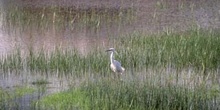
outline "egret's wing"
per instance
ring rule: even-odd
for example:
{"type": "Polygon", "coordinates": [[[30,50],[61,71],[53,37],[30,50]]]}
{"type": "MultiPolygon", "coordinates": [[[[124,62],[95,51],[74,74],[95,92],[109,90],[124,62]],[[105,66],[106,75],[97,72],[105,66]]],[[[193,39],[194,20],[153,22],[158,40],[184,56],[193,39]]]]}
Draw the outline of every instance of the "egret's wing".
{"type": "Polygon", "coordinates": [[[118,73],[122,73],[124,70],[124,69],[125,68],[121,67],[121,63],[116,60],[114,60],[114,63],[113,61],[115,68],[115,69],[118,73]]]}
{"type": "Polygon", "coordinates": [[[121,66],[121,63],[116,60],[114,60],[114,64],[117,66],[121,66]]]}

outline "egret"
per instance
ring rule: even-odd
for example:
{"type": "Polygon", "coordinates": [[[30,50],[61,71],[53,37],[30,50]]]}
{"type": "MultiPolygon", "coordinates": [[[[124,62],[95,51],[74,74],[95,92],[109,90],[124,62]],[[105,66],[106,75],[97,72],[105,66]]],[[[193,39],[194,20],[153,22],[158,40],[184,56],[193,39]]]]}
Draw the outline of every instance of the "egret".
{"type": "Polygon", "coordinates": [[[113,72],[116,73],[122,74],[125,70],[121,65],[121,63],[116,60],[114,60],[114,53],[116,52],[117,53],[114,48],[108,48],[110,49],[106,50],[106,52],[110,52],[110,63],[111,61],[110,67],[113,72]]]}

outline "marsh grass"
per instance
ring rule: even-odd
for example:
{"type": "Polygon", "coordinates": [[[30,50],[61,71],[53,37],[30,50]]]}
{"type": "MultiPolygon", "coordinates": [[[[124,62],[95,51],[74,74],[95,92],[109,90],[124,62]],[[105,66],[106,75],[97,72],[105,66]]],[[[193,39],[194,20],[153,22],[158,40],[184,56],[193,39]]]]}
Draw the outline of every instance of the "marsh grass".
{"type": "Polygon", "coordinates": [[[59,110],[68,108],[69,109],[111,109],[134,109],[138,110],[143,109],[168,109],[166,110],[175,109],[217,109],[219,102],[216,98],[217,93],[215,93],[209,90],[204,86],[198,86],[193,89],[188,88],[184,87],[169,85],[171,86],[167,86],[149,85],[146,80],[143,84],[137,80],[128,82],[126,82],[119,80],[100,79],[98,80],[92,80],[88,81],[79,87],[80,88],[71,89],[68,91],[55,94],[48,96],[43,98],[37,102],[35,104],[42,109],[55,109],[59,110]]]}
{"type": "MultiPolygon", "coordinates": [[[[25,70],[36,71],[47,74],[60,74],[57,76],[72,77],[72,84],[69,90],[47,96],[33,103],[33,108],[40,109],[105,109],[155,109],[209,109],[218,109],[220,104],[218,75],[220,60],[220,32],[213,30],[204,30],[197,28],[181,33],[173,33],[168,30],[161,34],[153,34],[149,35],[139,32],[134,33],[116,38],[114,42],[115,47],[118,52],[114,57],[121,62],[126,71],[120,78],[115,78],[113,73],[109,70],[109,55],[98,47],[86,55],[82,55],[77,51],[73,49],[62,50],[57,48],[52,52],[48,53],[43,50],[36,52],[31,48],[25,57],[19,48],[14,53],[0,59],[0,67],[4,72],[25,70]]],[[[135,13],[133,9],[114,9],[98,8],[80,9],[73,7],[41,7],[29,10],[31,7],[14,8],[10,8],[4,18],[6,22],[5,28],[10,30],[13,27],[18,27],[22,30],[32,27],[39,29],[49,29],[51,25],[56,26],[56,29],[70,27],[73,29],[77,27],[80,31],[83,28],[100,28],[104,25],[118,24],[119,25],[131,22],[135,13]]],[[[13,98],[5,91],[0,89],[1,100],[0,108],[19,106],[14,103],[9,103],[13,98]]],[[[32,91],[31,90],[23,88],[15,90],[15,96],[19,97],[32,91]]],[[[38,85],[46,83],[45,80],[39,80],[31,83],[38,85]]],[[[157,7],[166,8],[158,2],[157,7]]]]}
{"type": "MultiPolygon", "coordinates": [[[[115,56],[122,64],[126,69],[130,70],[132,69],[137,70],[141,70],[146,69],[150,67],[165,67],[169,66],[173,68],[180,69],[191,67],[199,70],[203,70],[203,74],[210,70],[215,70],[219,68],[220,58],[219,59],[220,51],[220,43],[219,32],[212,32],[200,30],[199,32],[191,30],[185,33],[179,34],[173,34],[165,35],[167,34],[153,35],[147,35],[139,33],[135,33],[118,39],[118,43],[114,45],[118,52],[115,56]]],[[[16,53],[9,55],[6,57],[1,59],[0,66],[3,70],[13,70],[24,69],[37,70],[46,72],[53,71],[58,71],[68,73],[82,74],[91,73],[102,73],[104,74],[106,70],[109,70],[109,57],[107,53],[103,50],[95,49],[86,55],[82,55],[75,50],[68,49],[66,50],[61,50],[57,49],[49,54],[49,53],[44,52],[44,50],[37,52],[33,52],[30,48],[29,54],[24,57],[21,54],[19,49],[16,50],[16,53]]]]}
{"type": "Polygon", "coordinates": [[[118,43],[115,44],[118,53],[114,57],[121,62],[126,69],[125,74],[118,79],[114,77],[109,68],[109,55],[103,50],[96,49],[86,55],[82,55],[75,50],[59,50],[59,47],[51,53],[47,53],[43,51],[35,52],[30,50],[28,55],[22,56],[18,49],[16,53],[1,59],[0,66],[4,71],[23,70],[38,71],[44,73],[54,73],[61,74],[67,77],[71,76],[73,79],[73,84],[68,91],[58,93],[50,95],[34,103],[33,106],[40,109],[219,109],[219,91],[218,75],[220,58],[219,60],[220,47],[219,32],[214,31],[192,30],[185,33],[173,34],[146,35],[141,33],[136,33],[117,39],[118,43]],[[82,78],[77,83],[74,78],[82,78]]]}
{"type": "Polygon", "coordinates": [[[219,85],[218,81],[219,61],[219,33],[211,31],[197,31],[193,30],[186,33],[176,34],[145,35],[141,33],[135,33],[128,36],[117,39],[120,44],[116,44],[116,48],[118,52],[115,56],[117,60],[121,61],[126,70],[124,74],[118,80],[109,69],[109,55],[102,50],[93,51],[84,56],[74,50],[62,51],[57,48],[54,52],[48,54],[43,51],[38,53],[31,51],[26,57],[22,57],[19,52],[4,59],[1,63],[1,68],[6,70],[10,69],[27,69],[33,71],[40,71],[43,73],[56,73],[61,74],[67,77],[73,77],[73,83],[68,91],[58,93],[47,96],[38,101],[34,102],[33,106],[40,109],[219,109],[219,85]]]}
{"type": "MultiPolygon", "coordinates": [[[[33,73],[52,74],[60,74],[57,76],[72,77],[72,83],[69,90],[46,96],[39,100],[33,103],[34,108],[39,109],[55,109],[59,110],[68,109],[130,109],[154,109],[165,109],[170,110],[175,109],[219,109],[220,101],[219,91],[220,93],[219,83],[220,45],[220,32],[213,30],[205,30],[197,28],[181,33],[173,33],[167,28],[164,33],[149,35],[139,32],[135,32],[131,34],[115,38],[114,45],[119,54],[115,54],[115,58],[121,62],[126,71],[120,78],[115,78],[109,67],[109,55],[103,51],[106,51],[97,47],[86,55],[82,55],[77,51],[73,49],[62,50],[57,47],[53,52],[49,53],[43,50],[35,52],[31,47],[26,56],[22,54],[20,49],[15,50],[15,53],[9,54],[5,57],[1,57],[0,62],[0,68],[3,72],[24,70],[33,71],[33,73]]],[[[101,8],[93,7],[89,8],[67,7],[52,6],[48,7],[9,7],[3,15],[3,28],[9,32],[19,29],[19,32],[27,29],[40,30],[49,30],[52,26],[57,30],[68,28],[73,30],[76,29],[81,30],[84,28],[95,29],[95,30],[107,25],[107,27],[113,24],[122,25],[133,22],[136,13],[134,8],[101,8]]],[[[14,98],[6,91],[0,88],[0,106],[2,109],[18,106],[14,103],[9,102],[14,98]]],[[[15,91],[15,96],[19,97],[33,91],[28,88],[17,88],[15,91]]],[[[157,7],[161,9],[169,8],[169,4],[165,4],[161,1],[156,3],[157,7]]],[[[37,80],[34,84],[39,85],[47,83],[45,80],[37,80]]],[[[155,13],[155,19],[158,19],[156,15],[155,13]]]]}
{"type": "MultiPolygon", "coordinates": [[[[192,30],[190,31],[178,34],[172,34],[166,35],[168,34],[156,35],[144,35],[137,32],[129,36],[123,37],[119,40],[119,45],[123,44],[123,46],[119,46],[122,58],[123,64],[128,64],[133,63],[132,65],[135,67],[139,67],[158,66],[165,66],[169,64],[175,68],[194,67],[200,69],[214,69],[218,67],[220,60],[218,57],[220,52],[219,53],[220,48],[219,43],[220,42],[219,37],[219,32],[211,32],[203,30],[192,30]]],[[[126,65],[126,67],[128,66],[130,65],[126,65]]]]}
{"type": "Polygon", "coordinates": [[[67,28],[71,30],[81,30],[85,28],[94,29],[96,30],[100,28],[105,25],[110,26],[113,24],[123,25],[128,23],[135,19],[135,9],[131,7],[131,8],[116,8],[94,7],[87,8],[79,7],[69,7],[55,6],[39,7],[11,6],[6,9],[6,13],[3,17],[5,22],[3,26],[6,31],[16,27],[21,31],[23,31],[27,29],[40,30],[47,30],[51,28],[52,27],[58,30],[67,28]]]}
{"type": "Polygon", "coordinates": [[[207,100],[206,95],[204,94],[206,91],[199,87],[193,91],[188,89],[179,87],[171,86],[166,87],[154,86],[146,85],[148,84],[140,85],[139,86],[138,81],[126,83],[122,82],[117,82],[115,85],[114,82],[106,82],[100,81],[103,83],[97,83],[89,85],[85,87],[87,92],[87,97],[89,97],[90,103],[89,108],[97,109],[95,108],[103,109],[101,108],[110,109],[185,109],[192,108],[196,109],[200,107],[202,108],[206,108],[208,104],[205,104],[207,100]],[[202,107],[199,105],[202,105],[204,104],[206,105],[202,107]],[[198,92],[199,90],[201,94],[196,93],[198,92]],[[194,98],[191,97],[196,97],[194,98]]]}

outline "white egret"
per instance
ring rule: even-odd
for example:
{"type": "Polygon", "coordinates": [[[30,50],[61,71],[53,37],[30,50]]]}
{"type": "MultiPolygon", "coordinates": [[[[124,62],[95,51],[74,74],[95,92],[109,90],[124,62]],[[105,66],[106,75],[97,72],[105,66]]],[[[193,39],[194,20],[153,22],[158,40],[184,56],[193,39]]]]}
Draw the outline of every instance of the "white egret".
{"type": "Polygon", "coordinates": [[[110,52],[110,63],[111,61],[110,67],[113,72],[122,74],[125,70],[121,65],[121,63],[116,60],[114,60],[114,53],[116,52],[114,48],[108,48],[110,49],[106,50],[106,52],[110,52]]]}

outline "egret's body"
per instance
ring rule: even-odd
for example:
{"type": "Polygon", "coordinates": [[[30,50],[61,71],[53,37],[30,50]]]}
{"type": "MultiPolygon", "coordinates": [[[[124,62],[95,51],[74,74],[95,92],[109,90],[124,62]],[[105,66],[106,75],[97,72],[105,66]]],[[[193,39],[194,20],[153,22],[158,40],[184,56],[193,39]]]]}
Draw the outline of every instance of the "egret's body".
{"type": "Polygon", "coordinates": [[[105,50],[111,52],[110,55],[110,63],[111,61],[110,67],[113,72],[122,74],[125,70],[121,65],[121,63],[116,60],[114,60],[114,55],[115,49],[113,48],[109,48],[111,49],[105,50]]]}

